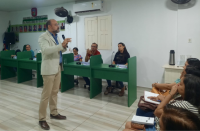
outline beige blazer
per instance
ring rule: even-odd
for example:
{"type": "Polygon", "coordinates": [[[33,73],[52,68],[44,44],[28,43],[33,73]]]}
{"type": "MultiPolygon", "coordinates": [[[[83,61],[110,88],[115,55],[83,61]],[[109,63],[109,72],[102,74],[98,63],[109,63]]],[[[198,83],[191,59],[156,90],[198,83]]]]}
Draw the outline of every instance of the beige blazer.
{"type": "Polygon", "coordinates": [[[58,39],[59,45],[57,45],[54,39],[50,33],[48,32],[50,31],[47,31],[40,36],[38,41],[41,49],[42,57],[41,71],[41,75],[53,75],[57,73],[58,73],[59,64],[60,58],[60,53],[59,53],[60,51],[64,52],[67,50],[63,48],[59,38],[58,39]]]}

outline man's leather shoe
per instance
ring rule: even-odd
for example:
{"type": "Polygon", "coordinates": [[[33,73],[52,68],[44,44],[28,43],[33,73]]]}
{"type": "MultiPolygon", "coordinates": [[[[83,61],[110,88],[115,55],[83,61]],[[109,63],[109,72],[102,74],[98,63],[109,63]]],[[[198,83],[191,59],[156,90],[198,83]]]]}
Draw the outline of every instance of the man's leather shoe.
{"type": "Polygon", "coordinates": [[[50,128],[46,121],[39,121],[39,125],[40,125],[42,129],[47,130],[51,129],[50,128]]]}
{"type": "Polygon", "coordinates": [[[50,114],[50,118],[53,119],[62,120],[66,120],[66,116],[63,116],[59,114],[55,116],[54,116],[50,114]]]}

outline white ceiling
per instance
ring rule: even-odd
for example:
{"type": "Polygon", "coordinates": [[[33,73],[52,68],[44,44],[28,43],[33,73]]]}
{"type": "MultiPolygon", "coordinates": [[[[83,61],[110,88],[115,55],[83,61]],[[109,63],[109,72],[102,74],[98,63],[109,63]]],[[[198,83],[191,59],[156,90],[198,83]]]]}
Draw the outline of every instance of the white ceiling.
{"type": "Polygon", "coordinates": [[[77,0],[0,0],[0,11],[4,11],[8,12],[17,11],[30,9],[34,7],[42,7],[56,5],[65,3],[75,1],[77,0]]]}

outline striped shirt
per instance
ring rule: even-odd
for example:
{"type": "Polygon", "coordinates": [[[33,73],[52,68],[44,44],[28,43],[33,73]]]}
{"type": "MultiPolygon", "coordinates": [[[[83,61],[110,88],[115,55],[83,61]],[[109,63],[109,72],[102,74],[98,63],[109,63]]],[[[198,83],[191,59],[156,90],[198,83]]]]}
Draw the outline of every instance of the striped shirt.
{"type": "MultiPolygon", "coordinates": [[[[191,104],[187,101],[183,100],[173,100],[169,102],[169,104],[174,106],[177,107],[185,109],[197,115],[199,118],[200,120],[200,115],[198,111],[198,108],[195,106],[191,104]]],[[[161,128],[159,126],[159,118],[157,117],[155,117],[156,126],[156,130],[157,129],[161,128]]]]}
{"type": "Polygon", "coordinates": [[[197,107],[191,104],[187,101],[183,100],[174,100],[169,103],[171,105],[185,109],[195,114],[200,118],[200,113],[199,115],[198,108],[197,107]]]}

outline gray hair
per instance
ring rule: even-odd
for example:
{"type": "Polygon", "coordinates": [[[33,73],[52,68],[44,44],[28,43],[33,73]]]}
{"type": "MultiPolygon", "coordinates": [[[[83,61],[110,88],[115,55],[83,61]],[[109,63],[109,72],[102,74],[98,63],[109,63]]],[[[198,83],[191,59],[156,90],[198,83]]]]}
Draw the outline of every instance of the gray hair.
{"type": "Polygon", "coordinates": [[[28,44],[26,46],[28,45],[30,48],[32,47],[28,44]]]}

